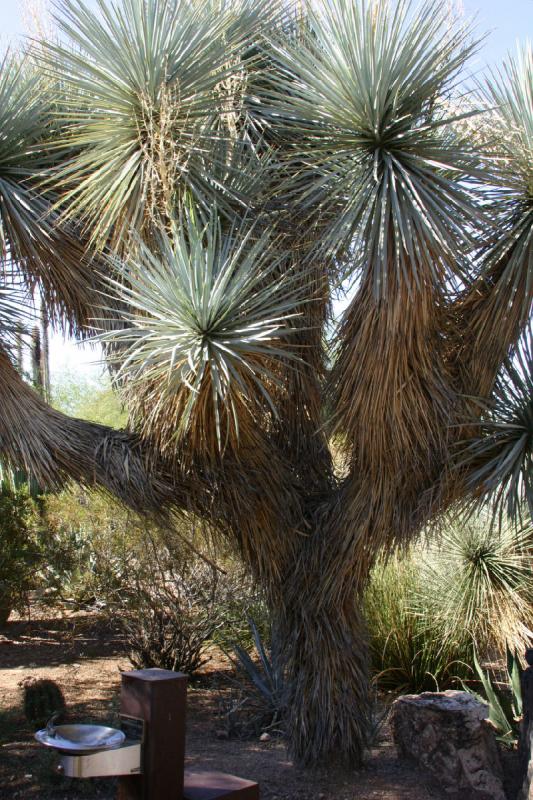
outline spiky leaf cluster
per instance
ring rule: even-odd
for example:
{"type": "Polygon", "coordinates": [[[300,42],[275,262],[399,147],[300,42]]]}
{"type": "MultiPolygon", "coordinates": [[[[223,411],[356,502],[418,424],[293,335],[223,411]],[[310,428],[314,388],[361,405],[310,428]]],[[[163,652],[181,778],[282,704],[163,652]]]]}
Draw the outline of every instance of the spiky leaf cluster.
{"type": "Polygon", "coordinates": [[[82,0],[62,0],[57,22],[68,44],[46,44],[46,66],[60,83],[60,117],[64,126],[58,146],[69,148],[70,154],[53,180],[64,191],[61,205],[68,217],[79,219],[90,233],[91,242],[102,246],[111,238],[116,245],[133,229],[140,233],[162,220],[168,220],[186,198],[204,210],[208,209],[216,193],[220,203],[225,192],[222,181],[229,169],[217,159],[232,157],[220,143],[224,121],[233,111],[230,81],[240,82],[239,48],[263,21],[266,5],[260,2],[254,10],[250,3],[210,3],[157,0],[123,0],[120,6],[111,6],[103,0],[97,0],[99,13],[95,15],[82,0]]]}
{"type": "Polygon", "coordinates": [[[521,649],[528,644],[533,622],[531,557],[533,550],[533,527],[531,522],[518,528],[506,523],[499,528],[492,525],[486,514],[473,519],[460,518],[448,521],[437,544],[431,547],[423,562],[424,584],[421,590],[425,605],[431,609],[432,624],[438,629],[443,640],[454,641],[458,635],[457,626],[459,620],[461,628],[473,637],[479,648],[493,647],[495,653],[500,654],[507,644],[521,649]]]}
{"type": "MultiPolygon", "coordinates": [[[[512,295],[518,293],[522,320],[526,320],[530,312],[533,295],[533,47],[528,43],[513,57],[508,57],[501,71],[492,73],[481,94],[482,101],[488,109],[486,122],[482,129],[487,155],[491,160],[494,173],[494,186],[492,190],[492,210],[497,222],[495,237],[486,254],[485,271],[489,272],[503,264],[503,274],[500,283],[502,289],[510,289],[512,295]]],[[[501,290],[502,302],[507,303],[507,293],[501,290]]]]}
{"type": "Polygon", "coordinates": [[[472,223],[478,214],[465,184],[478,168],[471,147],[453,124],[458,118],[447,98],[457,76],[475,45],[469,43],[468,27],[447,25],[447,3],[427,2],[415,9],[409,0],[394,3],[337,1],[309,11],[308,31],[292,45],[273,43],[274,53],[286,76],[272,81],[271,88],[255,101],[273,128],[284,127],[293,144],[284,196],[319,226],[320,245],[333,253],[350,251],[350,261],[372,273],[375,295],[382,296],[392,278],[391,272],[410,286],[457,272],[470,245],[465,223],[472,223]]]}
{"type": "Polygon", "coordinates": [[[114,262],[121,279],[112,281],[113,290],[127,303],[124,329],[103,334],[101,340],[117,347],[118,375],[130,400],[130,408],[137,408],[147,435],[157,435],[164,446],[187,434],[202,441],[206,451],[212,444],[215,431],[218,449],[224,446],[230,431],[238,438],[240,425],[245,423],[246,408],[255,407],[254,414],[275,412],[271,391],[278,391],[287,362],[295,359],[286,343],[301,298],[284,253],[272,258],[272,237],[267,232],[255,239],[253,229],[244,234],[239,228],[223,234],[215,211],[205,227],[188,217],[172,227],[172,236],[160,236],[156,253],[139,241],[137,255],[126,262],[114,262]]]}
{"type": "Polygon", "coordinates": [[[43,179],[55,161],[49,149],[49,139],[54,126],[52,119],[53,99],[49,84],[40,73],[30,55],[22,56],[7,53],[0,65],[0,264],[9,271],[14,263],[30,291],[38,286],[45,300],[50,320],[59,319],[79,334],[88,320],[87,308],[94,300],[94,287],[98,282],[98,263],[94,260],[90,266],[83,242],[74,226],[60,223],[53,207],[58,198],[56,187],[43,188],[43,179]]]}
{"type": "Polygon", "coordinates": [[[468,481],[476,496],[476,502],[488,502],[492,505],[494,514],[501,519],[506,513],[512,520],[519,521],[524,513],[533,518],[533,349],[531,329],[508,360],[497,381],[491,404],[486,405],[479,431],[474,439],[463,449],[460,466],[468,465],[471,469],[468,481]]]}

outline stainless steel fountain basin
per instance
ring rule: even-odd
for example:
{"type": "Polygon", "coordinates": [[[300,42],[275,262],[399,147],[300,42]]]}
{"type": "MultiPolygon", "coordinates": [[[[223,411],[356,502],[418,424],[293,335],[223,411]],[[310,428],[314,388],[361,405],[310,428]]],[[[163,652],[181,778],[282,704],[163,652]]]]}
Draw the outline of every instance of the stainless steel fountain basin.
{"type": "Polygon", "coordinates": [[[120,730],[106,726],[79,724],[65,724],[42,729],[35,733],[35,738],[39,743],[65,753],[80,754],[119,748],[125,740],[125,734],[120,730]]]}

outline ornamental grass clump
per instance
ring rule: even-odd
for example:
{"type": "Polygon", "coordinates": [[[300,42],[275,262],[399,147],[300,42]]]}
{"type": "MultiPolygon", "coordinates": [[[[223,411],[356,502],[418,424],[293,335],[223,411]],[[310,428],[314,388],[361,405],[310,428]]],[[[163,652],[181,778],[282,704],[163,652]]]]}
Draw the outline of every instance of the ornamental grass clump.
{"type": "Polygon", "coordinates": [[[411,549],[408,554],[396,555],[386,562],[378,562],[372,572],[369,585],[365,594],[365,608],[370,646],[373,680],[379,688],[399,693],[430,691],[440,691],[457,685],[458,679],[470,676],[473,653],[473,644],[467,632],[458,620],[452,636],[444,638],[438,621],[433,615],[433,607],[424,591],[425,573],[422,560],[424,556],[422,548],[418,546],[411,549]]]}

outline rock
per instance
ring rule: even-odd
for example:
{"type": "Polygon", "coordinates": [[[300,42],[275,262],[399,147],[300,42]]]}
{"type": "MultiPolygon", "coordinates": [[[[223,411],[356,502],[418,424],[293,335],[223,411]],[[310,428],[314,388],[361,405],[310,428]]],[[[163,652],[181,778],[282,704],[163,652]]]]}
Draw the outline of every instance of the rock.
{"type": "Polygon", "coordinates": [[[271,740],[271,736],[267,732],[263,732],[259,738],[259,740],[262,742],[267,742],[271,740]]]}
{"type": "Polygon", "coordinates": [[[458,800],[505,800],[503,785],[503,773],[494,734],[487,720],[488,710],[487,706],[468,693],[459,690],[433,693],[427,692],[420,695],[405,695],[396,700],[392,707],[391,722],[395,743],[400,757],[413,759],[436,779],[449,797],[458,800]]]}

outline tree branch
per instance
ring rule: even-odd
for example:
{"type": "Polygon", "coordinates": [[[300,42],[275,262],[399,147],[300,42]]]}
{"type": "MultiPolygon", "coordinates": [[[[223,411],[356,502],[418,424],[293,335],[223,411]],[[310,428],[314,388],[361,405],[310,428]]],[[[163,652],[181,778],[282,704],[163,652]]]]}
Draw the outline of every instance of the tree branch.
{"type": "Polygon", "coordinates": [[[133,510],[140,513],[161,515],[168,509],[187,506],[188,496],[184,483],[175,482],[137,437],[125,431],[117,431],[103,425],[69,417],[51,408],[20,377],[6,353],[0,349],[0,457],[13,466],[27,470],[43,488],[59,489],[73,479],[82,484],[101,488],[111,493],[133,510]]]}

